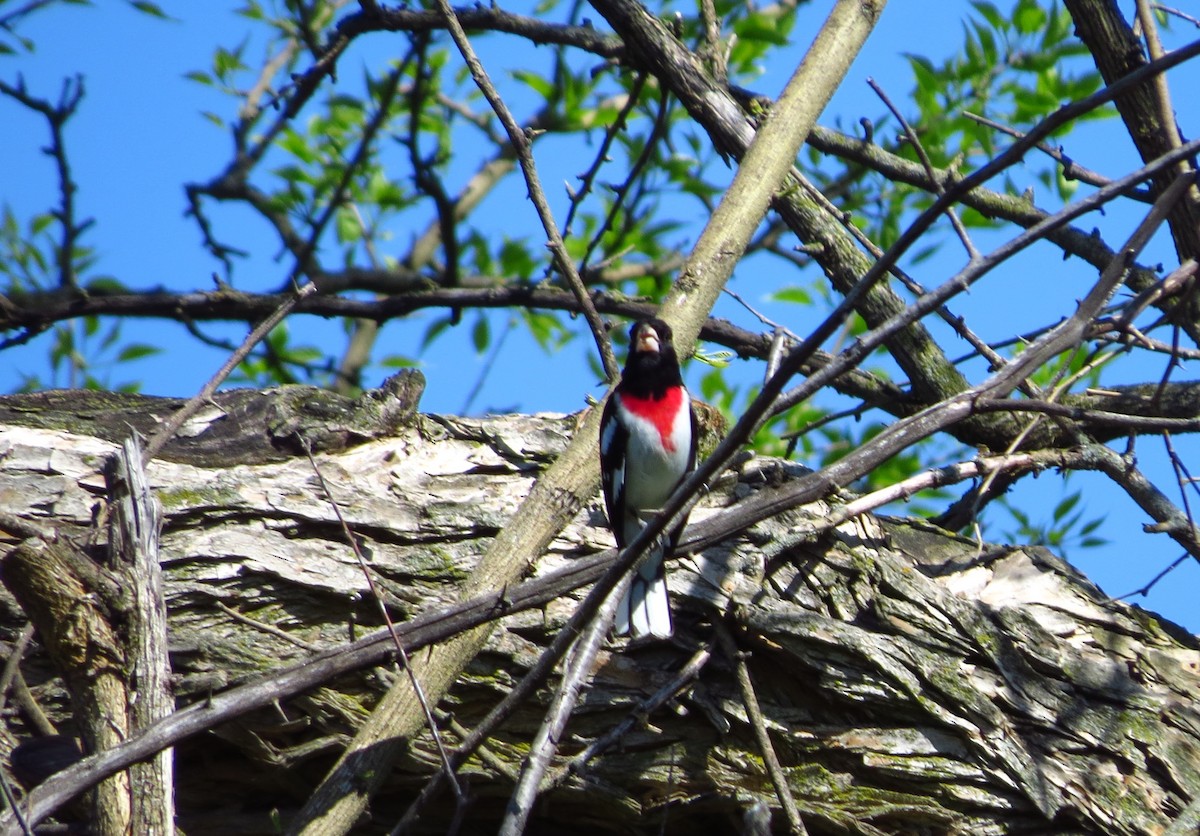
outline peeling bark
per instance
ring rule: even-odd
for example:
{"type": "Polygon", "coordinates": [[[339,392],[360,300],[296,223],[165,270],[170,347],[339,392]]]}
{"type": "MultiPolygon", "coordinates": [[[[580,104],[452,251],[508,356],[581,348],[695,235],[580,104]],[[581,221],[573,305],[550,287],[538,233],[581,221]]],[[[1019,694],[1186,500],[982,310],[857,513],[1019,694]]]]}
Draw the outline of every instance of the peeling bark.
{"type": "MultiPolygon", "coordinates": [[[[831,510],[820,503],[785,512],[699,554],[672,561],[669,581],[678,618],[675,640],[630,646],[622,639],[603,648],[588,691],[572,718],[530,832],[658,832],[664,818],[671,830],[734,831],[757,801],[769,805],[780,828],[784,818],[750,726],[733,664],[718,650],[667,708],[657,710],[579,772],[563,771],[570,760],[628,715],[712,639],[711,619],[724,618],[746,662],[776,755],[808,833],[1160,833],[1200,792],[1200,647],[1193,636],[1145,611],[1111,601],[1063,561],[1039,548],[980,546],[913,520],[860,518],[816,539],[809,533],[831,510]]],[[[181,707],[378,626],[379,616],[305,457],[221,464],[177,450],[147,467],[150,484],[165,508],[161,555],[175,698],[181,707]]],[[[573,416],[505,416],[474,419],[419,415],[316,458],[362,545],[397,621],[457,601],[463,579],[576,428],[573,416]]],[[[94,587],[93,506],[104,493],[103,461],[117,446],[99,436],[16,424],[11,398],[0,400],[0,508],[11,518],[58,531],[55,543],[1,535],[7,592],[0,596],[0,637],[11,649],[30,615],[63,625],[63,636],[40,634],[20,667],[36,698],[64,733],[78,733],[90,708],[71,703],[80,680],[110,667],[107,639],[77,625],[112,592],[94,587]]],[[[298,810],[397,673],[381,668],[348,676],[195,737],[176,748],[178,825],[187,833],[268,833],[298,810]]],[[[506,617],[439,707],[467,730],[511,687],[565,622],[577,598],[565,595],[542,608],[506,617]]],[[[541,691],[464,770],[470,776],[469,830],[493,830],[549,695],[541,691]]],[[[427,733],[408,748],[359,831],[387,832],[438,764],[427,733]]],[[[535,569],[538,575],[613,545],[599,503],[594,501],[555,539],[535,569]]],[[[748,495],[800,472],[793,463],[753,460],[714,489],[692,518],[699,523],[748,495]]],[[[36,733],[22,708],[4,714],[4,749],[36,733]]],[[[444,833],[455,809],[448,795],[420,819],[422,831],[444,833]]]]}

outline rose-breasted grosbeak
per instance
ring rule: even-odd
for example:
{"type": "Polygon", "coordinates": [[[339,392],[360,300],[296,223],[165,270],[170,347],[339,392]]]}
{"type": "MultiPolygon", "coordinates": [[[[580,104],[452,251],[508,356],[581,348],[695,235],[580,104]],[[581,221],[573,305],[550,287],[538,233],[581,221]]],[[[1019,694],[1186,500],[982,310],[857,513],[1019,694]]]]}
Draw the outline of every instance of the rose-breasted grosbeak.
{"type": "MultiPolygon", "coordinates": [[[[630,348],[622,379],[605,406],[600,431],[601,479],[610,526],[620,549],[625,547],[664,504],[679,483],[695,466],[698,432],[690,397],[683,383],[670,327],[658,318],[635,322],[630,331],[630,348]]],[[[663,560],[666,553],[674,549],[683,527],[682,523],[650,546],[618,610],[615,625],[618,635],[670,637],[672,626],[663,560]]]]}

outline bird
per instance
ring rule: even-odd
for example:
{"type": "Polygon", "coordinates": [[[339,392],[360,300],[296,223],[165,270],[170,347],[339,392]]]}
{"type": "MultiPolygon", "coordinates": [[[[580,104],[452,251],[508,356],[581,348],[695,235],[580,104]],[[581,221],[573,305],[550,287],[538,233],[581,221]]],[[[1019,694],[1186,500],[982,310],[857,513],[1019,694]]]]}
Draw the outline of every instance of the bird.
{"type": "MultiPolygon", "coordinates": [[[[695,467],[699,434],[692,399],[685,388],[670,326],[659,318],[636,321],[630,328],[629,352],[622,376],[605,406],[599,431],[602,486],[609,523],[619,548],[624,549],[661,508],[678,485],[695,467]]],[[[669,637],[673,630],[665,576],[664,557],[675,548],[683,527],[683,520],[649,546],[616,613],[615,632],[619,635],[669,637]]]]}

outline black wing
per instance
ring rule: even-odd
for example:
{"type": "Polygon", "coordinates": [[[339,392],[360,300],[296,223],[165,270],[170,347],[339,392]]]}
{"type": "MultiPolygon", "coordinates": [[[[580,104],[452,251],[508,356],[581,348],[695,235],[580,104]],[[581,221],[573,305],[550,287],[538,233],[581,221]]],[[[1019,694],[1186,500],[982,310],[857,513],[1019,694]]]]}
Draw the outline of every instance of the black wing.
{"type": "Polygon", "coordinates": [[[616,406],[616,394],[607,400],[602,416],[600,435],[601,478],[609,524],[619,548],[624,548],[625,543],[623,519],[625,503],[624,480],[626,450],[628,445],[628,432],[618,418],[616,406]]]}
{"type": "MultiPolygon", "coordinates": [[[[699,428],[697,415],[694,404],[689,403],[689,408],[691,427],[691,438],[686,469],[680,480],[680,484],[694,471],[698,454],[699,428]]],[[[686,516],[679,523],[668,535],[668,553],[675,552],[678,541],[687,522],[686,516]]]]}

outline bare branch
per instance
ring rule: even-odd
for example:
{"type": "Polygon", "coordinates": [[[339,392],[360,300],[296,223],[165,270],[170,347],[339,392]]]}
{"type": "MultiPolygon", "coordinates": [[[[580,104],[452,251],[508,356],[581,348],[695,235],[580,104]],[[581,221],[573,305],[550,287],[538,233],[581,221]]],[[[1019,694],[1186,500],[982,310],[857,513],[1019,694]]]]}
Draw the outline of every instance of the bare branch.
{"type": "Polygon", "coordinates": [[[77,292],[79,288],[79,278],[76,274],[77,243],[80,236],[92,223],[91,219],[81,222],[76,220],[75,195],[78,187],[73,180],[66,150],[64,134],[66,124],[75,113],[83,99],[85,91],[82,76],[64,80],[57,105],[30,95],[22,83],[14,87],[0,80],[0,92],[44,116],[50,128],[51,142],[46,152],[55,162],[59,186],[60,200],[58,209],[53,213],[61,228],[60,240],[57,249],[58,284],[60,288],[77,292]]]}
{"type": "Polygon", "coordinates": [[[460,803],[464,803],[465,795],[451,767],[432,708],[419,681],[413,672],[410,658],[398,634],[393,621],[361,549],[357,538],[351,530],[342,512],[341,506],[336,500],[324,475],[313,454],[307,439],[301,437],[300,441],[319,485],[337,520],[346,543],[353,553],[384,623],[397,655],[425,715],[428,729],[435,743],[446,777],[450,780],[453,791],[460,803]]]}
{"type": "MultiPolygon", "coordinates": [[[[916,133],[900,111],[894,104],[880,85],[872,78],[868,78],[867,83],[899,122],[908,142],[915,150],[929,180],[935,187],[936,193],[940,195],[944,190],[937,178],[931,161],[916,133]]],[[[949,207],[946,213],[969,258],[974,259],[979,257],[979,253],[953,207],[949,207]]]]}
{"type": "Polygon", "coordinates": [[[620,599],[626,594],[631,579],[628,575],[617,584],[573,643],[564,663],[564,674],[542,724],[530,742],[530,753],[524,764],[498,832],[502,836],[519,836],[523,833],[541,785],[542,779],[554,755],[586,679],[591,672],[598,652],[613,622],[620,599]]]}
{"type": "Polygon", "coordinates": [[[462,25],[448,0],[439,0],[439,7],[449,30],[477,85],[505,127],[525,177],[531,199],[549,239],[548,244],[557,267],[577,299],[595,340],[606,373],[610,381],[615,381],[619,374],[619,368],[605,329],[568,252],[543,191],[530,150],[530,142],[495,89],[469,42],[462,25]]]}
{"type": "Polygon", "coordinates": [[[715,620],[714,627],[717,638],[728,661],[734,668],[749,723],[752,729],[765,765],[793,834],[804,836],[807,832],[791,793],[787,778],[783,771],[766,728],[766,723],[756,695],[745,660],[745,655],[738,649],[733,637],[721,620],[715,620]]]}
{"type": "MultiPolygon", "coordinates": [[[[1068,180],[1074,180],[1098,187],[1106,186],[1112,180],[1080,165],[1063,151],[1061,146],[1055,147],[1041,141],[1034,147],[1061,165],[1063,177],[1068,180]]],[[[973,121],[1014,138],[1021,138],[1024,134],[1020,131],[969,111],[964,111],[962,115],[973,121]]],[[[1148,193],[1130,192],[1128,196],[1132,199],[1150,203],[1152,198],[1148,193]]]]}

